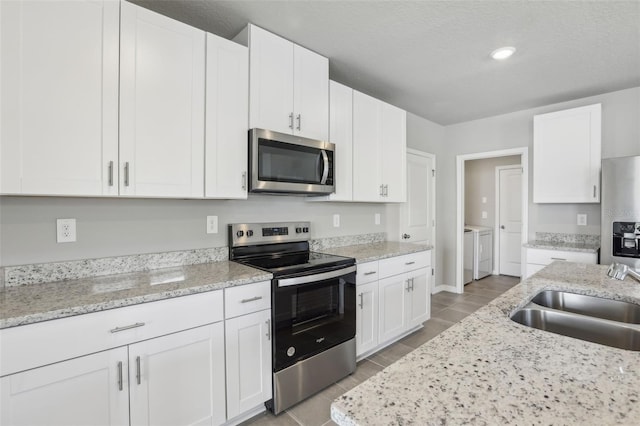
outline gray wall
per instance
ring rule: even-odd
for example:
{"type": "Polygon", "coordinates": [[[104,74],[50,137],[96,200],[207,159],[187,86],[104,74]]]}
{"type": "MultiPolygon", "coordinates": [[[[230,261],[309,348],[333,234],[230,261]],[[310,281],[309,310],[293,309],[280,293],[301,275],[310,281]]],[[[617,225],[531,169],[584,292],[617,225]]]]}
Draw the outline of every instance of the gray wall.
{"type": "Polygon", "coordinates": [[[303,197],[289,196],[263,196],[255,195],[245,201],[136,199],[66,198],[50,197],[0,197],[0,266],[146,253],[227,246],[226,227],[228,223],[245,222],[307,220],[312,222],[311,238],[386,232],[387,220],[385,204],[307,202],[303,197]],[[77,218],[77,243],[56,243],[56,218],[77,218]],[[206,234],[206,215],[219,215],[219,234],[206,234]],[[337,212],[341,217],[341,228],[333,228],[332,217],[337,212]],[[381,225],[375,225],[374,213],[381,213],[381,225]]]}
{"type": "Polygon", "coordinates": [[[478,153],[511,148],[529,147],[529,238],[533,237],[536,231],[600,234],[600,204],[533,204],[532,199],[532,165],[533,115],[597,103],[602,103],[602,157],[607,158],[623,156],[640,155],[640,87],[633,88],[546,106],[449,126],[445,127],[445,142],[438,159],[439,169],[437,185],[438,194],[448,194],[438,196],[438,213],[437,224],[439,233],[449,235],[438,248],[440,258],[452,256],[451,260],[445,261],[442,281],[437,280],[435,284],[455,285],[456,218],[456,155],[478,153]],[[576,217],[577,213],[586,213],[588,217],[588,226],[576,226],[576,217]]]}
{"type": "Polygon", "coordinates": [[[470,225],[476,225],[494,227],[496,214],[495,209],[496,194],[495,193],[495,167],[500,166],[515,165],[520,164],[521,160],[520,156],[509,156],[507,157],[500,157],[465,161],[465,224],[470,225]],[[487,219],[482,219],[482,211],[487,211],[487,219]],[[486,197],[486,203],[482,202],[482,197],[486,197]]]}

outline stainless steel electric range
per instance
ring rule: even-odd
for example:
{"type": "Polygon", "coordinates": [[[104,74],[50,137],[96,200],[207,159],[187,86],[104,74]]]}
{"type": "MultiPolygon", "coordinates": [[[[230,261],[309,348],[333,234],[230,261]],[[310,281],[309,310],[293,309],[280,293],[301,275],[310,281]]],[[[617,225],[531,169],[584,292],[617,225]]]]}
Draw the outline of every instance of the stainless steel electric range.
{"type": "Polygon", "coordinates": [[[356,366],[355,345],[356,320],[355,259],[313,252],[309,248],[310,223],[306,222],[284,223],[233,224],[228,227],[229,236],[230,259],[272,273],[272,336],[273,398],[265,404],[275,415],[354,371],[356,366]]]}

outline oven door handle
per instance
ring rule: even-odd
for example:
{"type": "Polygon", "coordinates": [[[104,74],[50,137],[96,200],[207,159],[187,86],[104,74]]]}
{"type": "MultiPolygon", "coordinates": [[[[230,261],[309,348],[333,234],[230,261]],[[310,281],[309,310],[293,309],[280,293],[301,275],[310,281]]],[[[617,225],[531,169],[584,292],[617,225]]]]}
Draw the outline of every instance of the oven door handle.
{"type": "Polygon", "coordinates": [[[329,279],[345,275],[356,271],[356,266],[352,266],[340,269],[321,273],[290,278],[276,280],[278,287],[282,287],[310,283],[329,279]]]}
{"type": "Polygon", "coordinates": [[[321,153],[323,161],[323,170],[322,177],[320,183],[321,185],[325,185],[328,177],[329,169],[329,163],[328,156],[325,150],[321,150],[321,153]]]}

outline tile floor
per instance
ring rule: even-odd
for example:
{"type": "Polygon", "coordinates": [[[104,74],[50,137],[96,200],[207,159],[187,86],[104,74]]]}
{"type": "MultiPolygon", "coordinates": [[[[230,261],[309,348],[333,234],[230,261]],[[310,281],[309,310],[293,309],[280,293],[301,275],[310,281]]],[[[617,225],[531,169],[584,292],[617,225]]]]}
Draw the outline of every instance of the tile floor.
{"type": "Polygon", "coordinates": [[[333,400],[344,393],[375,374],[483,306],[515,285],[519,283],[519,278],[504,276],[490,276],[481,280],[472,282],[465,286],[465,294],[458,294],[443,292],[432,295],[431,312],[431,319],[424,323],[424,327],[399,341],[359,362],[354,373],[306,400],[289,409],[277,417],[268,412],[259,415],[243,423],[242,426],[300,426],[322,426],[335,424],[330,418],[330,405],[333,400]]]}

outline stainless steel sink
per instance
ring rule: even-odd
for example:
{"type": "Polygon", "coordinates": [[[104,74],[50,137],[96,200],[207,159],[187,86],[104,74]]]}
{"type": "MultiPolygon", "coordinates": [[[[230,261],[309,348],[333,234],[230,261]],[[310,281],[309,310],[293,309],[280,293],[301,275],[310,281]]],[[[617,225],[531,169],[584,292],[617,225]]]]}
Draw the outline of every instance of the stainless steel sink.
{"type": "Polygon", "coordinates": [[[547,290],[539,293],[531,300],[535,304],[558,310],[599,318],[633,324],[640,324],[640,305],[598,297],[584,295],[560,291],[547,290]]]}
{"type": "Polygon", "coordinates": [[[514,313],[510,318],[514,321],[530,327],[600,344],[627,350],[640,351],[640,305],[608,299],[565,292],[548,290],[537,294],[529,304],[514,313]]]}

